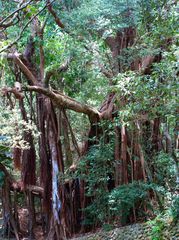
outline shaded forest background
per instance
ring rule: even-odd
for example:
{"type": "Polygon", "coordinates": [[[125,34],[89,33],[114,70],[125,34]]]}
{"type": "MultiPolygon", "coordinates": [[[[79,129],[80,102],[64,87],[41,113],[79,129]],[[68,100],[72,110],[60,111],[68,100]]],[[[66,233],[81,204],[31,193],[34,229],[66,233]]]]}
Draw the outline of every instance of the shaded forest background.
{"type": "Polygon", "coordinates": [[[0,181],[2,205],[2,236],[15,236],[18,240],[24,236],[33,239],[39,231],[45,239],[67,239],[79,233],[83,234],[101,227],[107,230],[126,224],[151,220],[157,230],[152,239],[160,239],[164,223],[177,224],[179,204],[178,192],[179,178],[178,147],[179,143],[177,119],[178,115],[178,62],[179,58],[178,41],[178,8],[177,1],[169,0],[130,1],[126,0],[79,0],[47,1],[23,0],[6,1],[0,0],[0,7],[0,137],[0,181]],[[21,219],[23,209],[27,214],[27,223],[24,230],[21,219]]]}

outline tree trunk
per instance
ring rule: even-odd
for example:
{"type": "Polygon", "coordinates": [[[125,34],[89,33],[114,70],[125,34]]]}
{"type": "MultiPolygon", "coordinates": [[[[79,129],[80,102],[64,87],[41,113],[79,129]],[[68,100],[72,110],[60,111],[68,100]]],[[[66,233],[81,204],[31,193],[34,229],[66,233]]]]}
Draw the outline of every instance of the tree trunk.
{"type": "Polygon", "coordinates": [[[119,127],[116,126],[115,129],[115,185],[116,187],[122,184],[121,174],[122,172],[122,166],[120,156],[120,131],[119,127]]]}
{"type": "Polygon", "coordinates": [[[122,183],[127,184],[128,182],[128,172],[127,157],[127,139],[126,128],[127,127],[123,126],[121,128],[121,153],[122,169],[122,173],[121,171],[122,179],[122,183]]]}

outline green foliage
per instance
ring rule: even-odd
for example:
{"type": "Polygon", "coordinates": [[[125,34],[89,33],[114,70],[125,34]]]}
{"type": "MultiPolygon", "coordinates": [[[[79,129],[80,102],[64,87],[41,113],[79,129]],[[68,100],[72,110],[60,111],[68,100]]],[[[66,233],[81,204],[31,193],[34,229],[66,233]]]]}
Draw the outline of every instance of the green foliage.
{"type": "MultiPolygon", "coordinates": [[[[9,148],[2,145],[0,145],[0,163],[9,168],[10,166],[11,168],[12,160],[10,156],[10,150],[9,148]]],[[[5,176],[4,172],[0,170],[0,187],[2,187],[4,183],[5,176]]]]}
{"type": "Polygon", "coordinates": [[[1,106],[0,109],[0,136],[2,136],[5,138],[0,139],[0,143],[4,145],[12,148],[17,146],[23,149],[28,148],[29,144],[25,141],[24,140],[24,131],[31,131],[35,139],[39,136],[39,133],[35,124],[30,120],[27,122],[23,120],[20,111],[17,107],[13,109],[8,108],[10,107],[1,106]]]}
{"type": "Polygon", "coordinates": [[[177,225],[178,224],[179,214],[179,198],[177,193],[172,193],[165,190],[165,196],[168,196],[168,198],[165,203],[167,203],[165,206],[165,210],[162,212],[158,213],[158,215],[152,220],[148,221],[148,224],[152,226],[152,230],[150,234],[151,239],[154,240],[161,240],[165,239],[163,235],[165,231],[163,230],[168,229],[169,229],[173,226],[177,225]]]}
{"type": "MultiPolygon", "coordinates": [[[[49,83],[54,89],[62,91],[72,97],[83,103],[87,103],[98,108],[101,104],[108,92],[115,92],[117,97],[116,102],[118,110],[115,125],[119,126],[123,123],[128,127],[127,132],[130,140],[130,131],[133,127],[136,120],[142,121],[143,116],[147,116],[147,120],[151,121],[159,117],[161,121],[161,131],[169,125],[169,133],[174,140],[174,129],[176,128],[178,91],[178,62],[179,58],[178,49],[178,17],[176,1],[156,0],[131,1],[123,0],[66,0],[53,2],[53,8],[66,27],[63,31],[54,22],[53,16],[49,14],[44,32],[43,42],[38,36],[34,37],[36,50],[32,62],[38,68],[40,62],[38,46],[43,45],[45,56],[45,73],[52,71],[53,75],[49,83]],[[115,37],[117,33],[122,32],[129,27],[136,29],[136,38],[132,45],[120,50],[118,58],[121,73],[108,79],[102,72],[101,66],[112,74],[113,70],[113,57],[106,43],[107,37],[115,37]],[[137,60],[141,61],[148,56],[160,56],[162,61],[153,63],[149,74],[143,75],[142,71],[131,71],[131,65],[137,60]],[[67,59],[70,63],[68,69],[63,72],[59,72],[59,68],[67,59]]],[[[112,189],[108,186],[114,178],[114,123],[105,121],[101,125],[104,134],[95,146],[91,147],[87,155],[79,161],[79,166],[77,177],[85,181],[87,199],[91,204],[84,210],[86,215],[85,224],[104,223],[104,228],[108,229],[112,226],[105,224],[108,220],[120,217],[123,223],[127,221],[133,208],[143,204],[149,205],[149,191],[154,191],[158,194],[167,195],[166,189],[159,186],[172,187],[174,178],[174,162],[171,156],[163,152],[147,156],[145,152],[146,148],[150,149],[151,139],[147,139],[147,144],[142,142],[145,158],[146,163],[155,170],[154,176],[156,184],[140,182],[135,182],[112,189]]],[[[0,135],[6,137],[3,144],[11,147],[18,146],[26,149],[28,145],[23,139],[23,131],[32,131],[34,137],[38,138],[38,134],[34,123],[30,121],[27,123],[23,121],[17,108],[10,110],[2,100],[0,110],[0,135]]],[[[16,39],[23,25],[42,8],[46,1],[33,1],[28,7],[19,13],[18,21],[6,30],[7,39],[0,39],[0,49],[16,39]]],[[[70,112],[69,115],[75,135],[80,144],[86,137],[85,133],[90,126],[88,119],[82,115],[70,112]]],[[[0,67],[1,85],[13,86],[16,80],[11,70],[14,70],[8,60],[0,59],[0,67]]],[[[23,54],[32,29],[28,26],[15,47],[19,53],[23,54]]],[[[16,1],[0,1],[0,14],[4,17],[16,9],[16,1]]],[[[160,239],[165,222],[160,217],[153,222],[153,240],[160,239]]],[[[173,198],[171,202],[170,214],[175,220],[179,216],[178,209],[178,198],[173,198]]],[[[9,162],[8,158],[0,146],[0,161],[9,162]]],[[[37,17],[42,24],[46,16],[47,9],[37,17]]],[[[0,171],[0,184],[3,183],[4,175],[0,171]]],[[[26,78],[22,77],[21,82],[27,84],[26,78]]],[[[144,134],[145,129],[141,129],[141,135],[144,134]]],[[[128,37],[123,41],[129,41],[128,37]]],[[[26,108],[30,112],[28,104],[26,108]]]]}
{"type": "Polygon", "coordinates": [[[132,121],[130,119],[137,119],[141,113],[142,114],[147,113],[149,119],[153,119],[157,117],[165,117],[172,116],[177,117],[177,90],[178,86],[177,77],[177,61],[176,48],[175,43],[168,52],[165,52],[163,59],[160,63],[154,63],[151,75],[146,75],[144,76],[137,73],[131,71],[123,73],[118,74],[115,80],[117,84],[111,88],[118,93],[118,100],[120,104],[122,98],[127,98],[128,104],[124,106],[119,106],[121,110],[120,115],[124,122],[132,121]]]}
{"type": "Polygon", "coordinates": [[[105,144],[102,140],[97,146],[92,147],[86,157],[80,161],[79,166],[78,174],[81,179],[85,180],[86,184],[86,196],[92,199],[91,203],[85,210],[86,215],[87,217],[84,223],[87,224],[92,224],[96,222],[100,222],[101,223],[108,218],[108,195],[109,193],[108,184],[111,179],[112,175],[111,175],[113,167],[112,165],[113,153],[113,142],[105,144]]]}
{"type": "Polygon", "coordinates": [[[117,30],[125,28],[136,23],[136,19],[135,12],[137,6],[136,1],[132,1],[132,2],[124,0],[117,1],[115,0],[108,1],[106,0],[99,0],[95,1],[91,0],[89,1],[81,1],[77,8],[73,8],[73,11],[62,12],[62,15],[65,21],[70,22],[69,27],[73,32],[77,32],[78,34],[82,34],[88,37],[92,36],[91,33],[101,33],[104,39],[109,36],[113,35],[117,30]]]}
{"type": "MultiPolygon", "coordinates": [[[[0,162],[6,165],[6,166],[10,166],[9,163],[11,161],[11,157],[10,150],[9,148],[3,145],[0,145],[0,162]]],[[[1,138],[3,138],[2,136],[1,138]]]]}
{"type": "Polygon", "coordinates": [[[170,154],[165,153],[163,152],[159,152],[154,158],[155,174],[157,183],[163,186],[165,186],[165,184],[170,184],[171,186],[174,185],[175,179],[175,163],[173,159],[170,154]]]}
{"type": "MultiPolygon", "coordinates": [[[[86,184],[86,196],[92,198],[92,201],[90,205],[84,209],[86,214],[86,218],[83,224],[93,224],[98,223],[104,224],[104,228],[106,228],[105,221],[116,218],[120,219],[121,223],[125,224],[133,209],[139,205],[141,209],[140,215],[145,217],[145,213],[142,210],[142,206],[146,206],[152,209],[152,205],[150,203],[149,193],[150,191],[154,192],[163,196],[165,192],[164,188],[152,183],[139,182],[135,182],[117,187],[110,191],[107,187],[110,179],[109,178],[112,172],[112,169],[110,169],[109,164],[107,158],[108,151],[103,148],[100,149],[92,148],[89,153],[86,159],[80,162],[79,167],[79,177],[85,180],[86,184]]],[[[105,146],[109,148],[108,144],[105,146]]]]}
{"type": "Polygon", "coordinates": [[[4,172],[0,171],[0,187],[2,187],[4,183],[5,176],[4,172]]]}
{"type": "Polygon", "coordinates": [[[167,43],[166,39],[169,39],[178,33],[178,18],[179,16],[177,10],[178,7],[176,2],[171,0],[168,1],[164,0],[146,0],[144,1],[139,1],[140,10],[140,14],[139,29],[141,33],[143,36],[142,40],[149,45],[158,46],[164,45],[163,46],[167,45],[167,43]]]}
{"type": "Polygon", "coordinates": [[[158,216],[157,218],[156,218],[152,221],[150,223],[152,226],[151,239],[154,240],[161,240],[163,239],[162,234],[163,230],[165,226],[165,223],[163,219],[158,216]]]}
{"type": "Polygon", "coordinates": [[[144,212],[142,212],[142,206],[144,206],[144,202],[149,208],[151,208],[149,200],[149,191],[159,192],[163,194],[164,189],[158,187],[157,185],[149,183],[139,182],[134,182],[129,184],[120,186],[114,189],[109,195],[109,207],[112,215],[120,218],[122,223],[126,223],[128,217],[130,216],[132,209],[136,207],[140,204],[141,211],[141,215],[144,215],[144,212]]]}
{"type": "Polygon", "coordinates": [[[172,201],[171,208],[170,207],[171,214],[174,220],[174,221],[178,221],[179,217],[179,197],[177,194],[173,197],[172,201]]]}
{"type": "MultiPolygon", "coordinates": [[[[85,180],[86,186],[86,195],[91,201],[88,207],[84,209],[86,218],[83,224],[92,224],[99,223],[103,224],[110,219],[119,218],[123,224],[126,223],[133,209],[139,205],[142,206],[147,206],[148,208],[152,208],[149,199],[149,192],[151,191],[164,197],[165,192],[164,188],[152,183],[139,182],[135,182],[120,186],[112,190],[108,187],[111,181],[113,181],[113,157],[114,145],[113,140],[114,134],[109,127],[106,136],[111,136],[111,139],[110,143],[105,143],[105,134],[100,140],[99,144],[92,147],[85,158],[81,159],[78,166],[78,174],[77,176],[81,179],[85,180]]],[[[106,121],[100,126],[105,129],[106,121]]],[[[144,211],[140,211],[141,216],[145,216],[144,211]]],[[[161,155],[162,160],[164,160],[161,155]]]]}

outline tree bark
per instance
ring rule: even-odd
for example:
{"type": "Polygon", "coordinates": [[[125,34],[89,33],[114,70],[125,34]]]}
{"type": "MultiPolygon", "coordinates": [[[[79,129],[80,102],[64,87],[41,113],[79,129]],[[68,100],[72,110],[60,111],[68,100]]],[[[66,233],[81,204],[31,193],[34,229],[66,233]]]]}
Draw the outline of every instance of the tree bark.
{"type": "Polygon", "coordinates": [[[91,122],[94,122],[99,119],[100,115],[100,113],[95,109],[91,107],[86,104],[83,104],[67,96],[62,93],[56,91],[52,91],[38,86],[29,86],[25,88],[27,89],[25,90],[37,92],[42,94],[48,97],[52,100],[54,104],[61,108],[68,109],[81,113],[88,115],[91,122]]]}

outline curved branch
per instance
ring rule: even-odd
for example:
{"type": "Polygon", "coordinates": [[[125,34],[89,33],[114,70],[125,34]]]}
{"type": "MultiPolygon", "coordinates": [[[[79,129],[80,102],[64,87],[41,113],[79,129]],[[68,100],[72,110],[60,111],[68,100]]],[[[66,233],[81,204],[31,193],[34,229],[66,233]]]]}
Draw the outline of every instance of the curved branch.
{"type": "Polygon", "coordinates": [[[27,78],[31,81],[33,85],[37,84],[38,81],[37,80],[33,74],[28,68],[21,60],[21,59],[17,57],[16,59],[15,57],[15,61],[25,75],[26,77],[27,75],[27,78]]]}
{"type": "Polygon", "coordinates": [[[76,112],[83,113],[89,116],[90,121],[92,122],[96,122],[100,117],[100,113],[94,108],[86,104],[83,104],[70,97],[65,95],[62,93],[55,91],[51,91],[42,87],[36,86],[27,86],[25,89],[25,90],[37,92],[42,94],[50,98],[58,107],[72,110],[76,112]]]}
{"type": "Polygon", "coordinates": [[[60,73],[59,74],[63,72],[66,72],[68,70],[70,62],[71,62],[72,58],[70,58],[66,60],[58,69],[54,69],[47,71],[45,76],[44,83],[45,87],[48,87],[49,82],[51,77],[56,73],[60,73]]]}
{"type": "Polygon", "coordinates": [[[37,85],[38,83],[37,79],[36,78],[27,66],[23,63],[22,54],[18,54],[16,51],[15,53],[3,54],[0,55],[1,56],[8,59],[13,59],[15,62],[19,67],[24,74],[28,79],[32,85],[37,85]]]}

